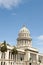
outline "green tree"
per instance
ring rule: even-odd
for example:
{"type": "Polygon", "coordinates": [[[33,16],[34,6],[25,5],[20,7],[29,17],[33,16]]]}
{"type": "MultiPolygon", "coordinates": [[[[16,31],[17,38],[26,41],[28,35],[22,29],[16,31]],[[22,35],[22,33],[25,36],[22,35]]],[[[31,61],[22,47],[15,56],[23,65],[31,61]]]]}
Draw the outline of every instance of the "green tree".
{"type": "MultiPolygon", "coordinates": [[[[6,42],[5,40],[2,44],[0,49],[2,53],[2,60],[4,58],[5,60],[5,52],[7,52],[7,47],[6,42]]],[[[3,60],[2,61],[3,63],[3,60]]]]}
{"type": "Polygon", "coordinates": [[[13,46],[15,47],[11,50],[14,57],[15,54],[15,62],[16,60],[16,56],[18,53],[18,52],[15,46],[13,46]]]}
{"type": "Polygon", "coordinates": [[[1,52],[7,52],[7,48],[6,41],[4,41],[1,47],[1,52]]]}
{"type": "Polygon", "coordinates": [[[12,50],[12,54],[17,54],[18,52],[15,46],[14,47],[12,50]]]}

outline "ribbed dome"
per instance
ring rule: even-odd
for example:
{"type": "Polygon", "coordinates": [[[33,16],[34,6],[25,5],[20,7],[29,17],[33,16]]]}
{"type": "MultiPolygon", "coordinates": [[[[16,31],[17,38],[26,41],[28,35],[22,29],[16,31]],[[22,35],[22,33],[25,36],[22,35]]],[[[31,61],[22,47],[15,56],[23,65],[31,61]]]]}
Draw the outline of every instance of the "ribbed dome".
{"type": "Polygon", "coordinates": [[[27,29],[25,25],[22,25],[24,26],[20,29],[19,33],[26,33],[30,34],[30,31],[27,29]]]}
{"type": "Polygon", "coordinates": [[[30,48],[31,44],[32,39],[30,35],[30,31],[28,30],[26,26],[22,25],[24,26],[19,30],[17,41],[17,46],[29,46],[30,48]]]}
{"type": "Polygon", "coordinates": [[[20,30],[18,36],[18,38],[22,38],[22,39],[26,38],[30,38],[30,32],[24,24],[23,26],[20,30]]]}

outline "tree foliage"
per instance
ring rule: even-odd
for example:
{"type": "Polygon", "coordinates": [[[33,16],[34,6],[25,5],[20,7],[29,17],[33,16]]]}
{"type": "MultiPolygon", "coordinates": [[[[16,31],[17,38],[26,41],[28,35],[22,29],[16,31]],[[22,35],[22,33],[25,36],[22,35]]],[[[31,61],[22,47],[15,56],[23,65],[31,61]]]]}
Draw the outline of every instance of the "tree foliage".
{"type": "Polygon", "coordinates": [[[1,48],[1,52],[7,52],[7,48],[6,41],[5,42],[4,40],[3,45],[1,48]]]}
{"type": "Polygon", "coordinates": [[[15,46],[14,47],[11,51],[12,51],[12,54],[17,54],[18,52],[15,46]]]}

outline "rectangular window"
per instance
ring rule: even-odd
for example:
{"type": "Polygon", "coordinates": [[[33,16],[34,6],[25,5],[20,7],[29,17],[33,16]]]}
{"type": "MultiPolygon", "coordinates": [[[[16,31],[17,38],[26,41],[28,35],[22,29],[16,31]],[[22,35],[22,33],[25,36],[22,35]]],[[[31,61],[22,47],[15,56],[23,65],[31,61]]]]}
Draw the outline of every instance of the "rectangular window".
{"type": "Polygon", "coordinates": [[[5,52],[2,52],[1,58],[4,59],[5,59],[5,52]]]}
{"type": "Polygon", "coordinates": [[[2,65],[2,61],[1,64],[2,65]]]}

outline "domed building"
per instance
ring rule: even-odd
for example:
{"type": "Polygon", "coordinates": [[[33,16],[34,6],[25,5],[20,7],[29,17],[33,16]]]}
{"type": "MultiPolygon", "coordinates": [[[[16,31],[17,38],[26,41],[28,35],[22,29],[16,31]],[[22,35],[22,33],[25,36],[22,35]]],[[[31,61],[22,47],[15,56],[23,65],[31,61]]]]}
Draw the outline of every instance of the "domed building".
{"type": "Polygon", "coordinates": [[[17,45],[20,46],[27,46],[31,47],[32,45],[32,40],[30,35],[30,31],[27,29],[25,25],[20,29],[17,40],[17,45]]]}
{"type": "Polygon", "coordinates": [[[43,54],[40,54],[38,50],[38,49],[32,47],[32,38],[30,34],[30,32],[24,24],[23,26],[19,31],[17,41],[17,45],[16,46],[12,46],[7,43],[3,42],[5,43],[0,43],[0,65],[43,65],[43,54]],[[6,50],[7,50],[7,51],[6,52],[6,50]]]}

